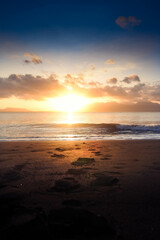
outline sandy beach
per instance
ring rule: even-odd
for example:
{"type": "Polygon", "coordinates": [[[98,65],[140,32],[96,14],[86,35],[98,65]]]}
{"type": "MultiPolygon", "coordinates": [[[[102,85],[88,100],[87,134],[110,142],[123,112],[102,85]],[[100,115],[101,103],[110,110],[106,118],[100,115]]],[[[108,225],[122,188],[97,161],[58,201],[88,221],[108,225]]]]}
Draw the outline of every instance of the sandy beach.
{"type": "Polygon", "coordinates": [[[159,239],[160,233],[160,173],[160,141],[156,140],[141,140],[133,141],[128,141],[51,141],[0,142],[0,212],[0,233],[3,239],[27,239],[32,236],[37,238],[54,239],[123,239],[136,240],[143,239],[147,240],[154,239],[159,239]]]}

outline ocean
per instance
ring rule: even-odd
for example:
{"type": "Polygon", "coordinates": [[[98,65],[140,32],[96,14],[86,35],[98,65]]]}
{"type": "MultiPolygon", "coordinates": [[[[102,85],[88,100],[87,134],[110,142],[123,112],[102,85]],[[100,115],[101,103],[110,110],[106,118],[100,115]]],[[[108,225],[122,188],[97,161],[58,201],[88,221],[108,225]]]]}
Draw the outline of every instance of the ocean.
{"type": "Polygon", "coordinates": [[[123,113],[119,112],[113,113],[46,113],[28,113],[0,113],[0,141],[6,141],[45,140],[105,140],[109,139],[113,140],[140,139],[160,139],[160,112],[131,112],[123,113]]]}

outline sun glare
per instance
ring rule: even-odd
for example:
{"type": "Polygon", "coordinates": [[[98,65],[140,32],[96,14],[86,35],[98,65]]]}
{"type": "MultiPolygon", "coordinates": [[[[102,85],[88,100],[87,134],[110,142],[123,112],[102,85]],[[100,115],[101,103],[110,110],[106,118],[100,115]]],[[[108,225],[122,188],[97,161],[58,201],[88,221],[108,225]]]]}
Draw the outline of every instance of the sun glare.
{"type": "Polygon", "coordinates": [[[82,96],[71,94],[67,94],[67,95],[57,98],[56,97],[53,101],[52,99],[53,103],[53,105],[54,109],[58,111],[71,113],[74,112],[81,110],[88,102],[86,98],[82,96]]]}

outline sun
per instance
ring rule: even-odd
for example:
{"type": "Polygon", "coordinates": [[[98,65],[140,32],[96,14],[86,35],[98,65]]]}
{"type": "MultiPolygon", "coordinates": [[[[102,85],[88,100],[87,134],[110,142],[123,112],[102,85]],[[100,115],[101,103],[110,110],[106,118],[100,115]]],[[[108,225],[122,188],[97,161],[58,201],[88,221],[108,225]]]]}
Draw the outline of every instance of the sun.
{"type": "Polygon", "coordinates": [[[88,100],[84,97],[79,95],[71,94],[71,93],[64,96],[53,99],[52,101],[54,109],[58,111],[71,113],[74,112],[81,110],[88,102],[88,100]]]}

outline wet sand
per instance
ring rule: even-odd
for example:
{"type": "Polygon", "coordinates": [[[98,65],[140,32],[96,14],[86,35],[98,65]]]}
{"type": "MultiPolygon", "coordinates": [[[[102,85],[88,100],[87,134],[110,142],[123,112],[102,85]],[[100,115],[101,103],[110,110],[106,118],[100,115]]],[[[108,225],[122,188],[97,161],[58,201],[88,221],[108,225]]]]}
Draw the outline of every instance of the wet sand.
{"type": "Polygon", "coordinates": [[[137,141],[132,140],[128,141],[63,141],[33,142],[29,141],[25,142],[0,142],[0,231],[1,239],[26,239],[33,237],[47,239],[123,239],[136,240],[143,239],[147,240],[154,239],[160,239],[160,141],[156,140],[137,141]]]}

